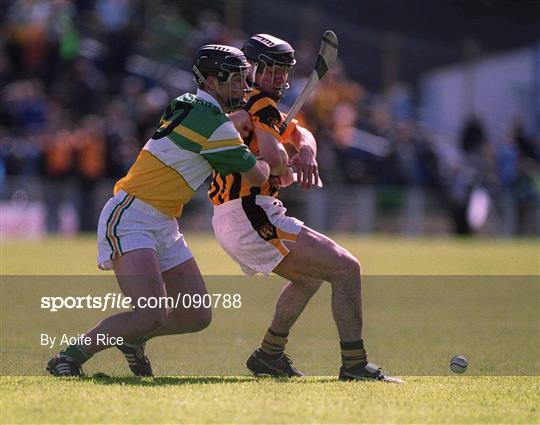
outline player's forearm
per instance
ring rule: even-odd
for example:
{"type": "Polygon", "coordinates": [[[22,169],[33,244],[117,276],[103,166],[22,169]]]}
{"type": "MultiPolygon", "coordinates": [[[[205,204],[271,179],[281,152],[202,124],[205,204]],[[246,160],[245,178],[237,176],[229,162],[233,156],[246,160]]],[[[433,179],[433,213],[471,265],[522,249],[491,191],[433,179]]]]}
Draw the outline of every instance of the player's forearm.
{"type": "Polygon", "coordinates": [[[268,133],[258,130],[256,134],[259,146],[260,157],[265,160],[270,166],[272,175],[281,175],[286,172],[288,161],[288,156],[282,144],[274,137],[268,133]]]}
{"type": "Polygon", "coordinates": [[[297,125],[295,130],[292,135],[295,139],[296,144],[299,149],[306,148],[310,148],[316,157],[317,151],[317,144],[315,139],[313,135],[310,131],[303,127],[297,125]]]}
{"type": "Polygon", "coordinates": [[[283,148],[279,151],[278,155],[280,156],[280,160],[275,162],[274,164],[269,164],[271,168],[270,173],[271,175],[280,176],[286,174],[288,169],[288,156],[284,148],[280,145],[283,148]]]}
{"type": "Polygon", "coordinates": [[[259,159],[253,167],[248,171],[241,174],[247,178],[252,185],[256,186],[260,186],[265,183],[269,179],[270,175],[270,166],[265,160],[259,159]]]}
{"type": "Polygon", "coordinates": [[[250,116],[245,110],[240,110],[227,115],[232,122],[242,138],[245,138],[253,128],[250,116]]]}

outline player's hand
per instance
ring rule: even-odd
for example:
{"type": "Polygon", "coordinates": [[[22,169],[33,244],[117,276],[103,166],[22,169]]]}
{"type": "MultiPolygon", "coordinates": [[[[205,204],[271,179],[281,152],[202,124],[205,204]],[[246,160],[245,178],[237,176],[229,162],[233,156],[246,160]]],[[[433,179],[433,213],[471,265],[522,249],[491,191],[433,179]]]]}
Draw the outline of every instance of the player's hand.
{"type": "Polygon", "coordinates": [[[317,186],[319,180],[318,169],[318,165],[313,150],[308,146],[302,146],[297,154],[291,160],[291,165],[295,167],[297,174],[297,181],[302,188],[307,190],[317,186]]]}
{"type": "Polygon", "coordinates": [[[246,138],[253,129],[253,125],[250,116],[248,112],[244,110],[240,110],[233,113],[229,114],[229,118],[234,122],[235,127],[240,134],[243,139],[246,138]]]}
{"type": "Polygon", "coordinates": [[[294,179],[294,174],[292,168],[288,167],[287,168],[286,170],[283,174],[279,175],[274,175],[270,176],[269,181],[269,182],[273,187],[277,187],[282,188],[289,186],[296,181],[294,179]]]}
{"type": "Polygon", "coordinates": [[[294,183],[294,176],[292,168],[288,167],[287,166],[287,170],[285,174],[279,176],[279,186],[281,187],[285,187],[289,186],[294,183]]]}

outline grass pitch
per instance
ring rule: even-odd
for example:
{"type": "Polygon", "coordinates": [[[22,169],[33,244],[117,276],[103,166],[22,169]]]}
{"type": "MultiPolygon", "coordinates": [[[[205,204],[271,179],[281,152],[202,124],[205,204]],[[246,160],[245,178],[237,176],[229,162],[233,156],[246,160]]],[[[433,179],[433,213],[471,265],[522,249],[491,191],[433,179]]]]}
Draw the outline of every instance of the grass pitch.
{"type": "MultiPolygon", "coordinates": [[[[374,279],[368,276],[365,288],[365,337],[371,359],[408,380],[404,386],[375,383],[339,383],[335,378],[339,364],[338,342],[329,307],[329,288],[321,288],[291,333],[289,350],[298,366],[313,376],[302,380],[257,379],[249,376],[242,365],[250,351],[256,347],[268,324],[281,281],[273,277],[249,286],[235,281],[238,267],[221,251],[211,236],[186,235],[204,275],[229,275],[227,290],[240,290],[245,306],[238,312],[217,309],[211,327],[198,334],[159,338],[149,344],[148,350],[160,377],[153,379],[131,378],[120,354],[110,349],[88,362],[87,372],[105,371],[114,378],[55,379],[44,374],[43,365],[54,351],[39,346],[36,336],[44,326],[80,333],[105,315],[97,311],[83,314],[42,312],[38,308],[27,278],[22,277],[19,288],[5,283],[16,275],[51,275],[51,284],[43,289],[52,292],[87,286],[84,275],[96,274],[94,238],[48,239],[38,242],[12,241],[1,245],[2,293],[1,376],[1,423],[461,423],[539,423],[540,385],[538,377],[540,284],[532,279],[514,285],[511,275],[539,275],[538,241],[532,240],[504,241],[487,240],[421,239],[336,237],[338,241],[360,258],[365,274],[390,276],[374,279]],[[448,360],[457,353],[469,358],[470,367],[465,375],[449,375],[448,360]],[[452,275],[478,275],[480,282],[466,283],[467,279],[452,275]],[[53,275],[73,275],[73,281],[64,282],[53,275]],[[401,278],[401,274],[425,276],[401,278]]],[[[210,291],[219,290],[223,277],[208,278],[210,291]]],[[[104,283],[107,290],[118,292],[112,283],[104,283]]]]}

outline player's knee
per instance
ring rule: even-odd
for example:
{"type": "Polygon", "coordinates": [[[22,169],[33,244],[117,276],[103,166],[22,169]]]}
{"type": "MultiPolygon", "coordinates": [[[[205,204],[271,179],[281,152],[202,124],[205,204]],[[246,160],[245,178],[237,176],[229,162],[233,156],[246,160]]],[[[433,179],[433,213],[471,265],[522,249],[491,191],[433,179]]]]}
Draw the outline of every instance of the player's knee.
{"type": "Polygon", "coordinates": [[[346,257],[347,257],[345,261],[347,270],[350,276],[359,277],[361,274],[361,266],[359,260],[351,254],[347,253],[346,257]]]}
{"type": "Polygon", "coordinates": [[[211,308],[202,308],[197,310],[197,313],[194,319],[193,324],[193,332],[198,332],[203,330],[207,328],[211,324],[212,318],[212,312],[211,308]]]}
{"type": "Polygon", "coordinates": [[[312,295],[316,293],[322,284],[323,282],[322,280],[310,278],[306,278],[304,279],[300,278],[294,280],[293,283],[296,287],[300,289],[305,293],[310,294],[312,295]]]}
{"type": "Polygon", "coordinates": [[[165,322],[167,318],[168,314],[168,308],[156,308],[154,309],[147,309],[140,312],[144,315],[144,321],[147,327],[145,334],[151,332],[161,327],[165,322]]]}
{"type": "Polygon", "coordinates": [[[359,261],[351,254],[347,251],[343,249],[339,254],[336,263],[336,267],[333,269],[335,278],[342,280],[355,281],[359,281],[361,274],[361,267],[359,261]]]}

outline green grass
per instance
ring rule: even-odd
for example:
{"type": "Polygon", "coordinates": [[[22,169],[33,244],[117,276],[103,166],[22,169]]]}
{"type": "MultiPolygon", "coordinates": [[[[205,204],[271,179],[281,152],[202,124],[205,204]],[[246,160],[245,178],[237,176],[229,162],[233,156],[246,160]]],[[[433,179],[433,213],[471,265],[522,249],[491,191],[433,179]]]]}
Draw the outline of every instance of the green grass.
{"type": "Polygon", "coordinates": [[[119,292],[109,272],[96,277],[94,238],[47,239],[40,242],[14,241],[3,243],[1,255],[2,281],[0,423],[472,423],[539,423],[540,385],[540,285],[536,277],[513,277],[539,274],[538,241],[530,240],[406,239],[402,238],[337,236],[338,240],[360,258],[367,275],[364,288],[365,338],[371,359],[408,380],[403,386],[374,383],[339,383],[335,378],[339,364],[338,341],[329,306],[330,290],[324,286],[312,301],[292,331],[288,348],[296,363],[312,377],[293,381],[251,378],[242,366],[250,351],[257,346],[272,315],[274,302],[283,281],[278,278],[250,278],[237,276],[238,269],[209,236],[186,235],[204,274],[207,282],[210,292],[240,292],[243,304],[240,310],[215,309],[213,324],[202,333],[159,338],[147,347],[159,379],[132,379],[119,352],[107,349],[84,366],[89,375],[102,370],[113,378],[57,379],[44,375],[43,366],[55,350],[39,346],[39,332],[76,334],[105,316],[99,311],[67,311],[52,313],[39,309],[39,298],[44,295],[77,295],[119,292]],[[452,375],[447,366],[451,355],[465,354],[471,364],[465,375],[452,375]]]}
{"type": "MultiPolygon", "coordinates": [[[[451,275],[535,275],[540,274],[540,254],[539,241],[535,239],[473,239],[433,238],[373,237],[337,235],[337,240],[361,261],[365,275],[411,275],[415,274],[428,275],[440,274],[451,275]]],[[[9,241],[0,246],[0,268],[4,275],[46,274],[57,275],[73,274],[77,275],[102,274],[95,265],[96,249],[95,235],[75,239],[63,238],[50,238],[41,242],[27,241],[9,241]]],[[[198,262],[203,274],[240,274],[239,268],[218,245],[212,235],[186,234],[186,239],[198,262]]]]}
{"type": "Polygon", "coordinates": [[[249,423],[499,423],[538,423],[539,386],[537,378],[493,377],[417,377],[409,379],[406,385],[391,385],[376,383],[340,383],[332,379],[314,377],[295,382],[269,379],[258,380],[248,377],[166,377],[140,380],[132,378],[90,379],[83,380],[42,378],[2,378],[2,397],[4,404],[2,423],[249,423]]]}

